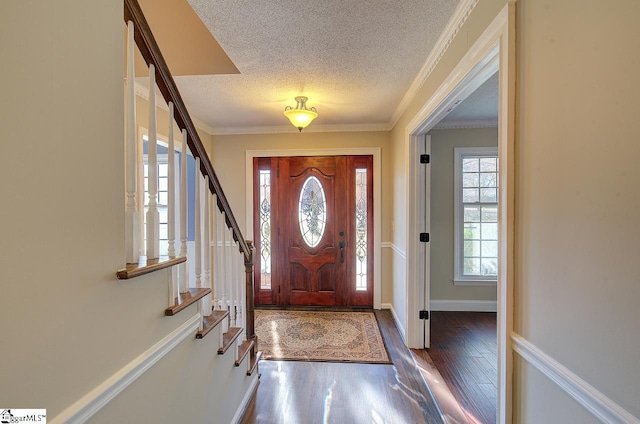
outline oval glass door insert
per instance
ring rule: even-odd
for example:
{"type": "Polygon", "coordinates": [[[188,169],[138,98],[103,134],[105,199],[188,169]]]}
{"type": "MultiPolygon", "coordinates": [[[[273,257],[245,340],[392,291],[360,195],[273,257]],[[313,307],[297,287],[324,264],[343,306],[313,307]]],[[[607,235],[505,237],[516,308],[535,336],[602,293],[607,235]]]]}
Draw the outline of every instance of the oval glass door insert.
{"type": "Polygon", "coordinates": [[[314,176],[309,176],[302,186],[299,198],[299,226],[303,239],[308,246],[313,247],[317,246],[322,238],[325,230],[326,222],[326,200],[323,188],[321,182],[314,176]]]}

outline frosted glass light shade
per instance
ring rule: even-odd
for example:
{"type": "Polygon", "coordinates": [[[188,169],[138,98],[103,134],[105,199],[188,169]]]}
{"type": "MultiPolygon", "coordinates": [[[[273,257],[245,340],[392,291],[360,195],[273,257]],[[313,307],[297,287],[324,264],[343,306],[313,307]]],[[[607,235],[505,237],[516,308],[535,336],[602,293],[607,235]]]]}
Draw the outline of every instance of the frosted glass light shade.
{"type": "Polygon", "coordinates": [[[297,104],[295,110],[288,105],[285,109],[284,114],[289,120],[293,126],[297,128],[300,132],[310,124],[318,115],[315,108],[306,109],[306,104],[307,98],[301,96],[296,98],[297,104]]]}

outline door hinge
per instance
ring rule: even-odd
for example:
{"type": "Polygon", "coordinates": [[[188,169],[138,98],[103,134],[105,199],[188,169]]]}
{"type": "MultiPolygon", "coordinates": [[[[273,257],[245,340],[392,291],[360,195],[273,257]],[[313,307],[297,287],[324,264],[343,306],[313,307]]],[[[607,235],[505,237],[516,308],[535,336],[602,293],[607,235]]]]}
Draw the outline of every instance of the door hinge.
{"type": "Polygon", "coordinates": [[[420,157],[420,163],[425,164],[429,164],[430,162],[430,154],[421,154],[420,157]]]}
{"type": "Polygon", "coordinates": [[[420,312],[419,310],[419,319],[424,320],[428,320],[429,318],[429,311],[425,310],[421,310],[420,312]]]}
{"type": "Polygon", "coordinates": [[[429,242],[430,238],[429,233],[420,233],[419,238],[420,242],[429,242]]]}

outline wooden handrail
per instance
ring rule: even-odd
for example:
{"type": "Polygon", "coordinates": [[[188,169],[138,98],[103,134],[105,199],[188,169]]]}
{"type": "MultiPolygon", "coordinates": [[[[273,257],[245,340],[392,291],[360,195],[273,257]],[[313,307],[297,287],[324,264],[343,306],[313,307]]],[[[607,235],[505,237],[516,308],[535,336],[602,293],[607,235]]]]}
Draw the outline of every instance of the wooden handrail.
{"type": "Polygon", "coordinates": [[[124,0],[124,22],[132,21],[134,25],[134,37],[137,47],[148,65],[153,64],[156,69],[156,83],[167,103],[173,102],[175,120],[178,126],[187,131],[187,143],[194,156],[200,158],[200,170],[202,174],[209,176],[209,190],[217,196],[217,205],[220,211],[225,213],[227,227],[232,229],[233,237],[238,243],[240,252],[244,255],[246,262],[252,262],[252,252],[242,234],[217,176],[179,92],[173,78],[157,44],[140,6],[137,0],[124,0]]]}

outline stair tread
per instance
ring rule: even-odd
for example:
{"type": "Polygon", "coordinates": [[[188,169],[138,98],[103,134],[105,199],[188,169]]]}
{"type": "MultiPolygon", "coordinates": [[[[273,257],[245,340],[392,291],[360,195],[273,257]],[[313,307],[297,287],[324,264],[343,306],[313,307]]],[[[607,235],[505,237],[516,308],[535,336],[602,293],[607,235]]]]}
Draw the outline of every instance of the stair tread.
{"type": "Polygon", "coordinates": [[[210,316],[203,316],[203,329],[199,331],[196,335],[196,339],[201,339],[205,336],[214,328],[225,319],[229,315],[229,311],[213,310],[210,316]]]}
{"type": "Polygon", "coordinates": [[[242,331],[242,328],[238,327],[230,327],[227,332],[223,334],[223,346],[218,349],[218,354],[223,354],[230,348],[234,341],[238,338],[242,331]]]}
{"type": "Polygon", "coordinates": [[[172,316],[189,306],[210,293],[211,293],[211,288],[190,288],[188,292],[184,293],[180,293],[176,299],[176,305],[168,308],[165,311],[165,315],[172,316]]]}
{"type": "Polygon", "coordinates": [[[148,259],[144,256],[141,256],[138,263],[127,264],[125,269],[118,270],[116,274],[117,279],[130,279],[151,273],[163,269],[185,262],[186,262],[187,258],[183,256],[177,257],[162,256],[156,259],[148,259]]]}
{"type": "Polygon", "coordinates": [[[245,340],[245,341],[241,343],[238,347],[238,358],[235,362],[235,366],[237,367],[241,364],[244,359],[250,352],[254,344],[254,340],[245,340]]]}

